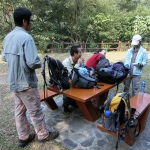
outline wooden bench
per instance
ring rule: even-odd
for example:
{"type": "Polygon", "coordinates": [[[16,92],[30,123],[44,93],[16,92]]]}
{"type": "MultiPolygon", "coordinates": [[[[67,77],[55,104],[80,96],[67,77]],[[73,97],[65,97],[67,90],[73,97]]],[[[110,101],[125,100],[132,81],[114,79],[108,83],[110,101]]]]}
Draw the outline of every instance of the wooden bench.
{"type": "MultiPolygon", "coordinates": [[[[143,95],[137,94],[130,99],[131,108],[136,108],[136,111],[139,112],[139,115],[137,119],[138,119],[138,122],[140,125],[141,126],[140,133],[144,130],[147,118],[149,113],[150,107],[150,94],[144,93],[143,95]]],[[[135,128],[130,128],[128,132],[125,133],[126,143],[131,146],[133,145],[136,140],[134,133],[135,128]]],[[[106,129],[105,128],[102,124],[98,124],[97,128],[114,136],[117,136],[115,132],[109,131],[106,129]]],[[[136,130],[139,131],[139,127],[138,125],[136,130]]],[[[121,131],[121,128],[125,125],[121,125],[120,129],[121,131]]]]}
{"type": "Polygon", "coordinates": [[[57,109],[58,107],[53,98],[54,96],[58,95],[58,93],[48,90],[47,91],[47,98],[44,98],[44,92],[45,91],[41,90],[39,92],[40,96],[41,103],[43,100],[49,108],[53,110],[57,109]]]}

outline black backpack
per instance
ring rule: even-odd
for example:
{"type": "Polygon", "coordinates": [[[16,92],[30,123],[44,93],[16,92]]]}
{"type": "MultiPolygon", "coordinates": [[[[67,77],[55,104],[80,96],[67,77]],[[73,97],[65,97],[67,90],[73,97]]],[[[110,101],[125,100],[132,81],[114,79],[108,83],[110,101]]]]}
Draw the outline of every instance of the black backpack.
{"type": "Polygon", "coordinates": [[[64,89],[68,89],[70,88],[70,84],[68,75],[68,71],[66,67],[63,66],[62,62],[61,62],[58,60],[56,60],[51,57],[47,55],[42,59],[44,59],[43,64],[42,73],[44,81],[44,88],[46,84],[47,87],[46,77],[45,70],[45,62],[47,61],[48,70],[50,78],[49,80],[50,86],[57,85],[58,89],[60,92],[64,89]]]}
{"type": "Polygon", "coordinates": [[[106,59],[103,55],[102,57],[101,55],[100,60],[97,64],[96,66],[96,70],[98,73],[99,69],[107,67],[111,66],[110,65],[110,63],[108,59],[106,59]]]}
{"type": "Polygon", "coordinates": [[[125,78],[126,78],[129,72],[129,68],[126,68],[123,63],[124,62],[118,62],[114,63],[115,64],[108,66],[110,67],[106,67],[99,69],[97,73],[98,73],[98,78],[100,82],[103,82],[111,84],[115,84],[115,83],[117,84],[125,78]]]}

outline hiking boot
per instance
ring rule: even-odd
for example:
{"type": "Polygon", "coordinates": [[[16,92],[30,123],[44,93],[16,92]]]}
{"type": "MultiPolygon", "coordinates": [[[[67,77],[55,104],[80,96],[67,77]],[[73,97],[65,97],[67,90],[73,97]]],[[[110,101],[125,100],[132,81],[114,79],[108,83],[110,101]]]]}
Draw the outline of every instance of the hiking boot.
{"type": "Polygon", "coordinates": [[[28,139],[24,140],[19,139],[18,144],[19,147],[24,147],[35,138],[35,133],[33,133],[29,135],[28,139]]]}
{"type": "Polygon", "coordinates": [[[75,108],[79,108],[77,104],[75,103],[73,103],[69,104],[75,108]]]}
{"type": "Polygon", "coordinates": [[[78,106],[75,100],[72,100],[70,104],[72,106],[75,108],[78,108],[78,106]]]}
{"type": "Polygon", "coordinates": [[[59,136],[59,132],[55,131],[51,132],[49,132],[49,136],[47,138],[40,140],[37,141],[39,142],[44,142],[52,140],[58,137],[59,136]]]}
{"type": "Polygon", "coordinates": [[[69,106],[65,106],[64,109],[65,114],[70,114],[71,112],[71,110],[67,107],[69,106]]]}

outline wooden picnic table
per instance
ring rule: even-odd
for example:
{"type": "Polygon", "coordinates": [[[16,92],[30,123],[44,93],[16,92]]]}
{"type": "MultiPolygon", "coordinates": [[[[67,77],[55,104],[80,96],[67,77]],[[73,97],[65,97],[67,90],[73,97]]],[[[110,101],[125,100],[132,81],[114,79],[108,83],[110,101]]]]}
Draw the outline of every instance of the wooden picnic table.
{"type": "MultiPolygon", "coordinates": [[[[116,84],[110,84],[101,82],[97,83],[104,86],[100,86],[100,89],[99,89],[96,87],[91,88],[89,89],[77,88],[72,86],[68,89],[61,92],[60,93],[65,95],[66,96],[74,99],[79,107],[85,119],[92,122],[96,121],[100,116],[100,113],[98,107],[96,107],[92,104],[92,100],[96,99],[98,101],[97,106],[103,105],[105,101],[106,100],[110,89],[116,86],[116,84]]],[[[47,87],[49,91],[50,90],[55,91],[55,92],[59,92],[56,87],[56,86],[52,87],[47,87]]],[[[129,78],[131,77],[128,77],[126,78],[119,83],[123,82],[129,78]]]]}

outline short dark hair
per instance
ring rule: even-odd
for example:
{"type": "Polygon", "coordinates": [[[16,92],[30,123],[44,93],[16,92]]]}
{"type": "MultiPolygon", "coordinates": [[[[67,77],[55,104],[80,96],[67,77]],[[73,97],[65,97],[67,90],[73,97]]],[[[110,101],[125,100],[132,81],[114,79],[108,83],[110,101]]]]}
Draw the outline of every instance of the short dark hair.
{"type": "Polygon", "coordinates": [[[78,45],[76,46],[72,46],[70,50],[70,55],[73,56],[74,56],[74,53],[78,53],[78,48],[82,48],[78,45]]]}
{"type": "Polygon", "coordinates": [[[104,49],[101,48],[97,50],[94,54],[98,54],[98,53],[103,51],[104,49]]]}
{"type": "Polygon", "coordinates": [[[24,20],[28,21],[27,22],[28,25],[30,21],[30,17],[32,16],[32,13],[29,9],[21,7],[19,7],[15,9],[14,12],[13,16],[14,18],[14,22],[16,26],[18,26],[22,27],[23,21],[24,20]]]}

